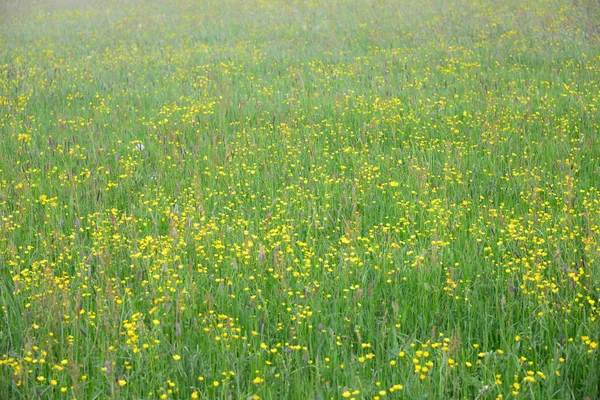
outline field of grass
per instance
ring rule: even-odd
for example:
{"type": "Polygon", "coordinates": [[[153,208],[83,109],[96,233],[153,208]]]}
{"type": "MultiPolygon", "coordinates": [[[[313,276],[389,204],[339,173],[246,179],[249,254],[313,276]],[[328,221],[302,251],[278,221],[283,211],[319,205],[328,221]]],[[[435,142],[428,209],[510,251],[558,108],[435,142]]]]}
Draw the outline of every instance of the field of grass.
{"type": "Polygon", "coordinates": [[[0,399],[345,399],[412,399],[479,398],[600,399],[600,6],[598,0],[380,0],[285,1],[281,0],[140,1],[8,0],[0,4],[0,399]]]}

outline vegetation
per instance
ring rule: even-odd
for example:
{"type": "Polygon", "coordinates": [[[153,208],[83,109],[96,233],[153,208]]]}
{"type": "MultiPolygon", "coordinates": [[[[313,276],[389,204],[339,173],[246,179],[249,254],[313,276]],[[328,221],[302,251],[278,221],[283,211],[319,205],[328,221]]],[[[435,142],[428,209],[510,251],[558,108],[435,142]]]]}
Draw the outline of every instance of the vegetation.
{"type": "Polygon", "coordinates": [[[0,398],[281,399],[599,398],[600,394],[600,104],[600,6],[596,0],[474,0],[190,1],[19,1],[3,2],[0,11],[0,398]]]}

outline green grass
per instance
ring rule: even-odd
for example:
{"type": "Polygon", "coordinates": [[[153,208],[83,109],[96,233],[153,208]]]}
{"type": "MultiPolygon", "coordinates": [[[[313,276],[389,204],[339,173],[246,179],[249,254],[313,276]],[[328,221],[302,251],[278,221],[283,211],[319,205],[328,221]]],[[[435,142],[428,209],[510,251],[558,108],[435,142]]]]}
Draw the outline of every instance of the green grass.
{"type": "Polygon", "coordinates": [[[221,1],[10,1],[0,7],[0,398],[131,398],[326,399],[351,398],[489,398],[592,399],[600,397],[600,139],[600,6],[596,0],[508,1],[221,1]]]}

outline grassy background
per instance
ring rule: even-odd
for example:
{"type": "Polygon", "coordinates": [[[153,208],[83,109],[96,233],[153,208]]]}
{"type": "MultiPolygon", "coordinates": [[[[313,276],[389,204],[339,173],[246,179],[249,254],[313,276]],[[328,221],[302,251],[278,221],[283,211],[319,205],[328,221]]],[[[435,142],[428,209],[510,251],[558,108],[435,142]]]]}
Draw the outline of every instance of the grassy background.
{"type": "Polygon", "coordinates": [[[0,398],[264,398],[598,398],[600,394],[600,309],[600,122],[600,9],[598,1],[387,1],[102,1],[4,1],[0,7],[0,369],[0,398]]]}

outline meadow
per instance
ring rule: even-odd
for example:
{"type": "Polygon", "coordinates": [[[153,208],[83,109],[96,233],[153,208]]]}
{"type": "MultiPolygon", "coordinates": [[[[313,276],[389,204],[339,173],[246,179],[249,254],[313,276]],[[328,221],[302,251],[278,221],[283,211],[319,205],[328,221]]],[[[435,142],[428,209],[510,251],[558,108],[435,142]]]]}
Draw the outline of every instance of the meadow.
{"type": "Polygon", "coordinates": [[[352,0],[144,1],[6,0],[0,4],[0,399],[600,399],[600,3],[596,0],[352,0]]]}

